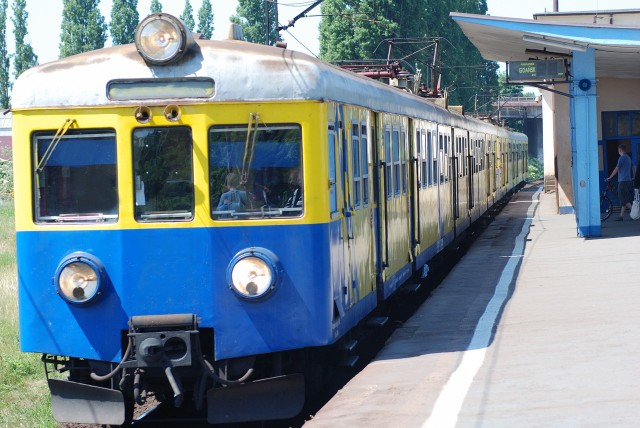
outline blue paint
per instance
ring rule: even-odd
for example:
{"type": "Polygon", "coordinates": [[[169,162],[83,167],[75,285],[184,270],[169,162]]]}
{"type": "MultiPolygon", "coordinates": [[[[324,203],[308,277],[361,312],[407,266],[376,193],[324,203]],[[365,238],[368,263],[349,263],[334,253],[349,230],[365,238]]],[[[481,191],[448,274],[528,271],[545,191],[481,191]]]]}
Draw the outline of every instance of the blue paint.
{"type": "Polygon", "coordinates": [[[119,362],[121,355],[121,330],[127,330],[127,321],[131,316],[173,313],[194,313],[201,317],[201,326],[214,328],[216,359],[226,358],[327,344],[333,341],[332,320],[333,304],[330,292],[330,279],[336,276],[330,264],[328,243],[329,225],[303,225],[238,228],[149,229],[145,230],[102,231],[18,232],[17,237],[18,255],[21,350],[28,352],[40,352],[119,362]],[[238,297],[230,290],[225,277],[229,262],[239,251],[252,246],[268,248],[278,256],[283,268],[281,284],[267,300],[251,303],[238,297]],[[58,265],[67,255],[77,250],[92,254],[104,264],[108,277],[108,284],[102,296],[95,304],[79,307],[69,304],[57,295],[52,279],[58,265]]]}
{"type": "MultiPolygon", "coordinates": [[[[473,15],[459,14],[451,13],[452,17],[455,21],[466,22],[475,24],[550,37],[565,38],[583,43],[592,45],[596,44],[608,46],[617,46],[621,45],[632,46],[640,46],[640,32],[638,29],[628,28],[597,26],[583,26],[556,24],[534,21],[513,21],[479,15],[473,15]]],[[[574,75],[576,82],[582,80],[574,75]]]]}
{"type": "Polygon", "coordinates": [[[595,52],[593,48],[589,48],[586,52],[574,52],[572,64],[573,81],[570,86],[570,91],[573,96],[570,100],[572,164],[572,174],[574,193],[574,202],[578,235],[584,237],[599,236],[600,230],[599,182],[598,155],[596,93],[597,85],[595,73],[595,52]],[[586,90],[581,89],[578,85],[581,80],[589,80],[593,84],[586,90]]]}

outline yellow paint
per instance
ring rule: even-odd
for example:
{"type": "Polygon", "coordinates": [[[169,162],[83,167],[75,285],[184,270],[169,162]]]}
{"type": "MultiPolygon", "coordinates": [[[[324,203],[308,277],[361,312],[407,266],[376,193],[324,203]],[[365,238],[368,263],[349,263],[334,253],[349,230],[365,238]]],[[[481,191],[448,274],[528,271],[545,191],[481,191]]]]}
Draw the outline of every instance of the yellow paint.
{"type": "Polygon", "coordinates": [[[134,119],[135,106],[100,108],[81,108],[22,110],[13,113],[13,141],[15,177],[16,227],[18,231],[37,230],[103,230],[126,229],[248,226],[258,226],[284,224],[315,224],[329,221],[327,185],[326,126],[326,105],[319,102],[289,102],[255,103],[197,104],[181,105],[182,115],[179,121],[172,123],[166,120],[163,114],[164,106],[151,106],[152,119],[144,126],[134,119]],[[277,124],[296,123],[302,126],[303,154],[303,171],[305,186],[304,217],[298,218],[233,221],[215,221],[211,219],[210,212],[208,173],[208,129],[215,125],[247,125],[250,113],[259,113],[261,122],[277,124]],[[33,175],[31,134],[37,131],[59,129],[66,119],[75,119],[73,129],[113,129],[116,133],[117,164],[118,168],[119,220],[115,223],[71,224],[34,224],[33,219],[33,175]],[[139,223],[134,220],[134,186],[133,182],[131,138],[133,130],[137,128],[158,126],[187,126],[192,129],[194,154],[193,159],[195,206],[194,220],[185,222],[167,222],[139,223]]]}

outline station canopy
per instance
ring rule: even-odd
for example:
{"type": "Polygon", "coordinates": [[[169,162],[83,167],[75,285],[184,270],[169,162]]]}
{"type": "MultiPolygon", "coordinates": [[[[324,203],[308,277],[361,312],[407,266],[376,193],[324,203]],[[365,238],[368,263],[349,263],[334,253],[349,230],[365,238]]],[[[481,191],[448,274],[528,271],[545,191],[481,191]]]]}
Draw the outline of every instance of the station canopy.
{"type": "Polygon", "coordinates": [[[607,25],[546,22],[531,20],[458,13],[451,13],[452,20],[456,21],[470,41],[477,47],[486,60],[505,62],[558,57],[558,54],[570,55],[574,51],[583,52],[590,48],[595,49],[596,75],[600,77],[627,78],[640,78],[640,27],[624,27],[607,25]]]}

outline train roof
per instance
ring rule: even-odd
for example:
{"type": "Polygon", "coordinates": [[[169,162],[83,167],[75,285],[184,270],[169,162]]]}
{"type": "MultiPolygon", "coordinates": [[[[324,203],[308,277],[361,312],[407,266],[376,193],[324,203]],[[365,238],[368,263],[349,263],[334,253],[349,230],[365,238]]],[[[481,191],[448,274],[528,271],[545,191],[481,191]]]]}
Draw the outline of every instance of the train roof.
{"type": "Polygon", "coordinates": [[[466,128],[470,119],[479,132],[496,132],[492,125],[465,117],[436,106],[422,98],[323,62],[306,54],[286,49],[233,40],[215,41],[200,39],[187,55],[177,64],[166,66],[149,66],[141,57],[134,44],[116,46],[79,54],[35,67],[22,74],[13,85],[12,110],[44,108],[132,105],[165,105],[169,103],[270,101],[301,100],[333,101],[366,107],[375,111],[399,114],[466,128]],[[210,99],[165,99],[137,101],[133,100],[121,101],[111,100],[107,95],[107,84],[114,79],[209,77],[215,81],[215,92],[210,99]]]}

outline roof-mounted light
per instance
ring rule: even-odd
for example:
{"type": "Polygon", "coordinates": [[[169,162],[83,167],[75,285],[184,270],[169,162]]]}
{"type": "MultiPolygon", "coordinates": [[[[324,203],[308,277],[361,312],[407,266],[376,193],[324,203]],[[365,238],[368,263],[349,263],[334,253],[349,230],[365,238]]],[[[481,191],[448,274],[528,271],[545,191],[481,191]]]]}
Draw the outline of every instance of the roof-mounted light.
{"type": "Polygon", "coordinates": [[[149,16],[142,21],[136,29],[135,36],[135,42],[137,49],[146,62],[155,65],[165,65],[180,60],[194,42],[192,34],[183,21],[171,15],[163,13],[158,13],[149,16]]]}

